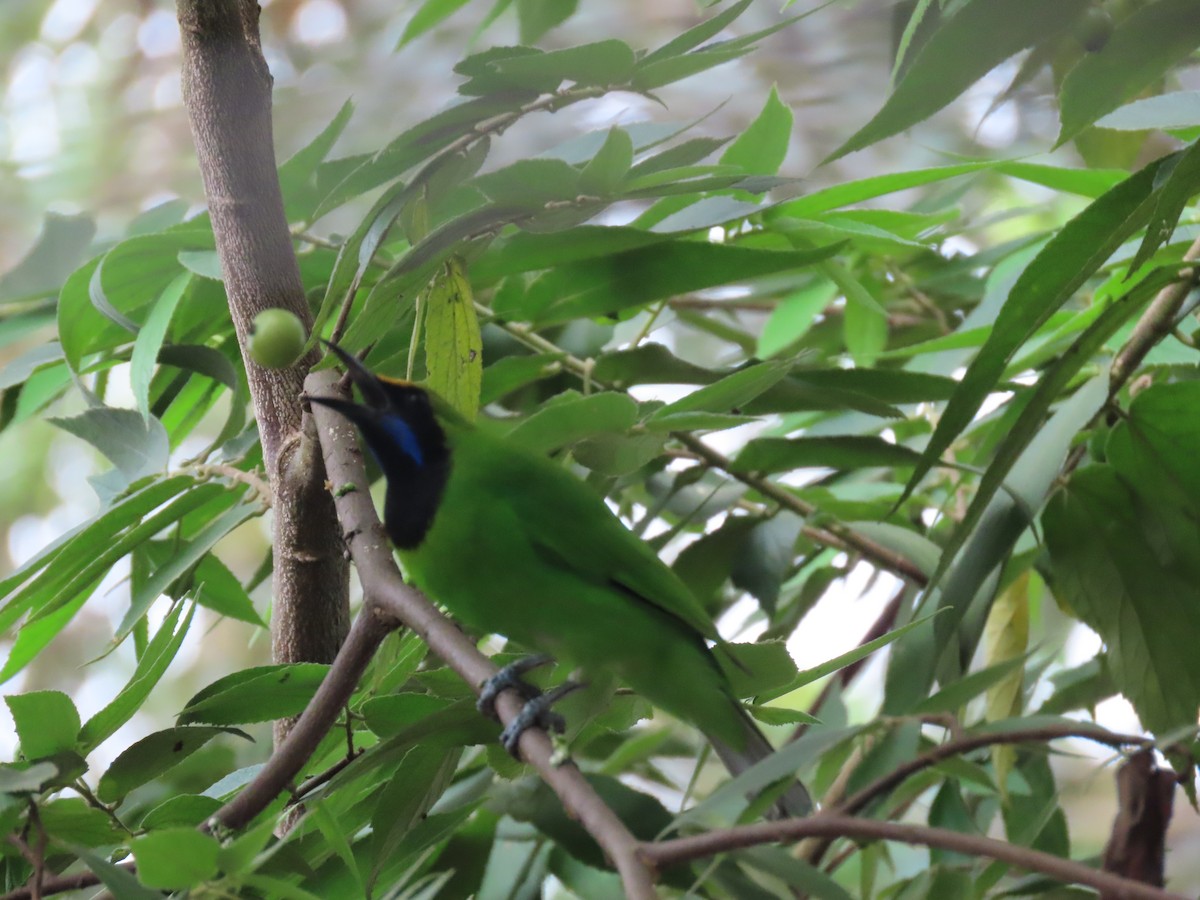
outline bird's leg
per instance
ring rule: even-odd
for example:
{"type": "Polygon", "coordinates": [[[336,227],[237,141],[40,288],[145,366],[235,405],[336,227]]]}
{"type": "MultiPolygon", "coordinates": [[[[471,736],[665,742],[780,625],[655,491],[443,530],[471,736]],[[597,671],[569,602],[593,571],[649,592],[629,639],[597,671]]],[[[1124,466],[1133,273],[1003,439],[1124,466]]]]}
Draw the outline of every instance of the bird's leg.
{"type": "Polygon", "coordinates": [[[551,690],[528,699],[521,711],[504,729],[500,736],[501,743],[512,756],[519,759],[519,743],[521,735],[531,727],[538,727],[550,733],[564,733],[566,725],[565,720],[551,709],[552,705],[566,695],[585,686],[582,682],[566,681],[551,690]]]}
{"type": "Polygon", "coordinates": [[[553,657],[544,654],[523,658],[501,668],[499,672],[484,682],[476,705],[479,712],[493,719],[499,719],[494,705],[497,697],[503,691],[509,689],[516,690],[528,702],[541,695],[541,691],[524,680],[521,676],[534,669],[553,662],[553,657]]]}

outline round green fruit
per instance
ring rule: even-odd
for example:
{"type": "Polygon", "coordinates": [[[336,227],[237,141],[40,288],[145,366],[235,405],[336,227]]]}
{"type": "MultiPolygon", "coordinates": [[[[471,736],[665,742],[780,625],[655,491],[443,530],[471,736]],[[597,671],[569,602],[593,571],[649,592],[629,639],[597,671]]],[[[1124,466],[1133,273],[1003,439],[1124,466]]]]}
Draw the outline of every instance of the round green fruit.
{"type": "Polygon", "coordinates": [[[274,369],[286,368],[294,364],[300,356],[307,339],[305,327],[295,314],[282,308],[270,308],[259,313],[253,321],[249,341],[249,352],[252,359],[263,367],[274,369]]]}
{"type": "Polygon", "coordinates": [[[1075,37],[1083,48],[1089,53],[1096,53],[1101,51],[1107,44],[1113,33],[1115,26],[1114,20],[1110,12],[1102,6],[1092,5],[1080,17],[1074,28],[1075,37]]]}

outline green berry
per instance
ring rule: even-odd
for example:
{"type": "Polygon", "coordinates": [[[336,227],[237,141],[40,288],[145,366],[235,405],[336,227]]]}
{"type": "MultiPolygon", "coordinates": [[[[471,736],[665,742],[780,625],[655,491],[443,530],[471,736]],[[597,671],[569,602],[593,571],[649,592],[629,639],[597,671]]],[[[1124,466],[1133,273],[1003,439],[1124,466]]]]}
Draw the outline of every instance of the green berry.
{"type": "Polygon", "coordinates": [[[249,342],[249,354],[262,367],[274,369],[286,368],[294,364],[300,356],[307,338],[305,327],[295,314],[282,308],[271,308],[260,312],[253,321],[249,342]]]}
{"type": "Polygon", "coordinates": [[[1074,28],[1075,37],[1083,48],[1089,53],[1096,53],[1101,51],[1107,44],[1114,31],[1115,25],[1114,20],[1110,12],[1100,5],[1092,5],[1080,17],[1074,28]]]}

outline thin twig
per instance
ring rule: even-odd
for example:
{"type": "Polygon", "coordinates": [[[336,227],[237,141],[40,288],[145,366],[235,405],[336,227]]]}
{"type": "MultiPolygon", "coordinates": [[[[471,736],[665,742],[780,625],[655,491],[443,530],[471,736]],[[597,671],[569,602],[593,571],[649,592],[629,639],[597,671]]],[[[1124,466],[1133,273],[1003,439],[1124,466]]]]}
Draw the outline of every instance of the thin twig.
{"type": "Polygon", "coordinates": [[[1186,900],[1183,895],[1097,870],[1077,862],[1032,849],[981,836],[926,826],[886,822],[834,813],[823,812],[804,819],[792,819],[743,826],[641,846],[644,859],[661,868],[740,848],[770,843],[790,842],[811,837],[835,838],[846,837],[861,840],[886,840],[937,848],[1003,862],[1025,870],[1044,874],[1064,883],[1088,886],[1126,900],[1186,900]]]}
{"type": "MultiPolygon", "coordinates": [[[[1196,269],[1191,266],[1191,277],[1183,278],[1168,285],[1159,292],[1136,325],[1127,341],[1117,354],[1110,369],[1110,382],[1109,397],[1110,401],[1122,388],[1152,348],[1172,332],[1176,325],[1175,320],[1184,301],[1195,284],[1196,269]]],[[[1185,263],[1200,260],[1200,237],[1184,253],[1182,260],[1185,263]]],[[[1188,272],[1189,267],[1181,267],[1181,273],[1188,272]]]]}
{"type": "MultiPolygon", "coordinates": [[[[845,799],[830,811],[842,815],[852,815],[859,812],[877,797],[884,795],[913,775],[946,759],[986,747],[1008,744],[1043,742],[1072,737],[1080,738],[1115,747],[1128,746],[1149,746],[1153,742],[1144,736],[1116,733],[1087,723],[1071,724],[1064,723],[1007,731],[985,732],[966,735],[946,742],[912,759],[873,781],[845,799]]],[[[815,841],[805,848],[805,859],[814,865],[819,863],[831,844],[831,840],[815,841]]]]}

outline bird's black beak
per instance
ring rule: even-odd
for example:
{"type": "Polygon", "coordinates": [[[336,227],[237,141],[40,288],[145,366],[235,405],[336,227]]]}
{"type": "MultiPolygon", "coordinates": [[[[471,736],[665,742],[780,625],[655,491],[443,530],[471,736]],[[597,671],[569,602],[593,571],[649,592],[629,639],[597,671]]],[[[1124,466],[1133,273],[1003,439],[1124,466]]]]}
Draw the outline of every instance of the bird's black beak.
{"type": "MultiPolygon", "coordinates": [[[[377,377],[364,366],[362,362],[333,342],[322,341],[328,349],[336,355],[344,366],[352,381],[358,388],[362,396],[366,408],[372,410],[380,410],[388,407],[388,398],[377,377]]],[[[311,397],[311,399],[338,410],[352,419],[357,417],[350,414],[345,406],[359,407],[339,401],[335,403],[323,398],[311,397]]]]}

